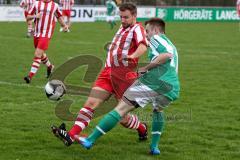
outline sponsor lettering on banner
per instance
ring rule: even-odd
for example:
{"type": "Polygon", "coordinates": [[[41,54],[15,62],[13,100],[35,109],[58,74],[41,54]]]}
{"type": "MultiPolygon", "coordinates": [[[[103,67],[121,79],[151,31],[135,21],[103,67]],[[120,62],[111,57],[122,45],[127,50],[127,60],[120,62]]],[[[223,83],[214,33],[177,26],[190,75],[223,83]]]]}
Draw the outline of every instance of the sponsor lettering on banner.
{"type": "Polygon", "coordinates": [[[24,14],[24,12],[22,8],[18,7],[10,7],[0,6],[0,21],[25,21],[24,14]]]}
{"type": "Polygon", "coordinates": [[[203,8],[193,8],[195,7],[189,8],[175,8],[169,7],[171,8],[158,8],[156,12],[156,16],[165,20],[166,21],[235,21],[240,20],[240,18],[238,17],[236,9],[234,7],[218,8],[211,8],[207,7],[203,8]]]}
{"type": "MultiPolygon", "coordinates": [[[[202,8],[190,7],[186,8],[174,8],[172,7],[166,8],[144,7],[138,7],[138,13],[137,17],[138,21],[143,21],[148,19],[152,17],[158,17],[163,19],[166,21],[239,21],[240,19],[238,15],[235,7],[217,8],[202,7],[202,8]]],[[[86,22],[105,21],[107,16],[106,13],[106,6],[74,6],[71,12],[72,22],[86,22]]],[[[23,9],[18,6],[0,6],[0,21],[25,21],[23,9]]],[[[115,16],[115,20],[120,20],[118,10],[115,16]]]]}
{"type": "Polygon", "coordinates": [[[236,10],[229,10],[231,11],[227,10],[228,11],[222,10],[223,11],[220,10],[218,11],[216,11],[216,20],[239,20],[239,17],[236,10]]]}
{"type": "Polygon", "coordinates": [[[197,10],[188,10],[180,9],[182,10],[178,10],[174,11],[174,19],[177,20],[212,20],[213,18],[213,12],[214,11],[205,9],[197,10]]]}
{"type": "Polygon", "coordinates": [[[76,22],[92,22],[96,21],[94,19],[94,9],[91,7],[73,7],[71,11],[71,21],[76,22]]]}

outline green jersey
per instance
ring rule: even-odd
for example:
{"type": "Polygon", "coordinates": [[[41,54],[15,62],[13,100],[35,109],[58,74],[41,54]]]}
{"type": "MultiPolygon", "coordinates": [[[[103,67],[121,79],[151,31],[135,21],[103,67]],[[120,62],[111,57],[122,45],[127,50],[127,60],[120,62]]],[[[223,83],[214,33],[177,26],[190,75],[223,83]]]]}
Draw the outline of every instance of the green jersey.
{"type": "Polygon", "coordinates": [[[177,73],[178,71],[178,54],[176,48],[172,43],[164,34],[159,34],[161,35],[154,35],[150,40],[150,47],[148,50],[148,56],[151,62],[152,61],[159,56],[158,55],[166,53],[170,53],[174,56],[173,57],[163,64],[161,64],[156,67],[151,69],[141,77],[139,78],[140,82],[141,82],[160,94],[162,94],[169,98],[169,99],[173,101],[179,97],[180,86],[177,73]]]}
{"type": "Polygon", "coordinates": [[[114,1],[110,0],[107,0],[106,2],[107,10],[107,14],[108,16],[112,16],[114,13],[117,7],[114,1]]]}

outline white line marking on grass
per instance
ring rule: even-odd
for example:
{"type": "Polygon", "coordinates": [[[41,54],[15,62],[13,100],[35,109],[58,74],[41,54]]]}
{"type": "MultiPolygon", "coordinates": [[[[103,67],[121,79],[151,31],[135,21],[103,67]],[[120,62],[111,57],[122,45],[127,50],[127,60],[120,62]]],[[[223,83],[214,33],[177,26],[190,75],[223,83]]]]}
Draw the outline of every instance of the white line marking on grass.
{"type": "Polygon", "coordinates": [[[35,101],[28,103],[29,102],[18,104],[20,103],[8,102],[7,105],[12,106],[20,106],[18,105],[27,106],[31,106],[43,104],[50,104],[49,101],[35,101]]]}
{"type": "Polygon", "coordinates": [[[12,82],[0,81],[0,86],[1,84],[4,85],[14,86],[21,87],[25,87],[34,88],[38,88],[42,89],[45,87],[41,86],[35,86],[27,84],[13,83],[12,82]]]}

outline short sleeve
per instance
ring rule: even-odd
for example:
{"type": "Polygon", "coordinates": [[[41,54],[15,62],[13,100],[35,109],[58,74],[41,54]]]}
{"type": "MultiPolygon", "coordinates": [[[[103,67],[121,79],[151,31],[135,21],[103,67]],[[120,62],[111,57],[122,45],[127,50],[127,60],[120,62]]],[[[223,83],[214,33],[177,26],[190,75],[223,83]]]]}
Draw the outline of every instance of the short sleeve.
{"type": "Polygon", "coordinates": [[[56,4],[56,9],[55,14],[56,18],[58,18],[62,16],[62,13],[59,8],[58,4],[56,4]]]}
{"type": "Polygon", "coordinates": [[[148,46],[148,42],[146,38],[146,33],[144,28],[142,27],[144,26],[139,25],[135,28],[134,33],[134,38],[136,41],[138,47],[140,44],[144,44],[144,45],[148,46]]]}
{"type": "Polygon", "coordinates": [[[34,15],[36,11],[36,1],[29,10],[28,13],[28,15],[34,15]]]}
{"type": "Polygon", "coordinates": [[[161,53],[165,53],[168,52],[167,48],[165,47],[163,43],[160,42],[162,41],[161,38],[158,36],[154,36],[150,39],[150,43],[154,48],[157,52],[161,54],[161,53]]]}
{"type": "Polygon", "coordinates": [[[23,6],[25,3],[25,1],[23,0],[20,2],[20,6],[23,6]]]}

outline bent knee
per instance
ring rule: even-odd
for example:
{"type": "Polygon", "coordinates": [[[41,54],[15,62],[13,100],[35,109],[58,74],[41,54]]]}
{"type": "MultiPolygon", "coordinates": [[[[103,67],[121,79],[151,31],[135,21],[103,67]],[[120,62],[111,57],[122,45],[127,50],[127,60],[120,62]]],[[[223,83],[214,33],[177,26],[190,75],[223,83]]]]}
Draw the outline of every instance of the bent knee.
{"type": "Polygon", "coordinates": [[[121,118],[120,124],[123,124],[121,125],[126,126],[128,123],[129,119],[129,115],[125,115],[127,116],[122,117],[122,120],[121,118]]]}
{"type": "Polygon", "coordinates": [[[89,98],[84,105],[85,106],[89,107],[93,109],[97,108],[102,102],[102,100],[93,98],[89,98]]]}

